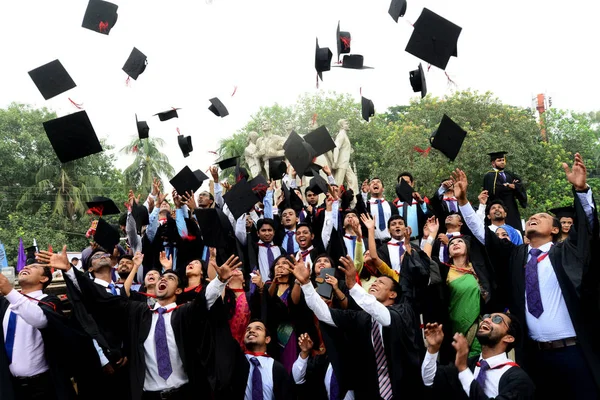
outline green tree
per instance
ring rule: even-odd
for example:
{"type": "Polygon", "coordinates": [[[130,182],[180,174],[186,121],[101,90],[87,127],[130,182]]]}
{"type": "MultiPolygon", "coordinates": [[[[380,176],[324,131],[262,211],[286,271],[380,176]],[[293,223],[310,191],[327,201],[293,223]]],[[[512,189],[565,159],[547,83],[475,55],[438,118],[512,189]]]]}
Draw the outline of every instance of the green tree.
{"type": "Polygon", "coordinates": [[[173,168],[169,162],[168,157],[160,150],[165,144],[164,140],[160,138],[156,138],[140,139],[136,136],[129,144],[120,150],[122,153],[135,155],[134,161],[123,172],[126,187],[133,189],[135,191],[146,190],[150,190],[153,178],[163,176],[173,176],[175,173],[173,168]]]}

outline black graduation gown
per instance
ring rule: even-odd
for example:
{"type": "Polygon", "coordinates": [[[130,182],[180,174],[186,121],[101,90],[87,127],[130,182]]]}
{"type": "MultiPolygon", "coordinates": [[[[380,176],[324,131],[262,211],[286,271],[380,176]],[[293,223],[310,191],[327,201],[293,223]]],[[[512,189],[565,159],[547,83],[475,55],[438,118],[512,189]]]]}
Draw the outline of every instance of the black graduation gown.
{"type": "MultiPolygon", "coordinates": [[[[77,349],[73,347],[73,343],[70,339],[70,330],[67,326],[67,321],[62,312],[62,303],[57,297],[49,295],[38,302],[38,306],[42,309],[48,321],[48,326],[40,331],[44,345],[45,357],[48,363],[51,380],[53,384],[56,398],[60,400],[68,400],[75,399],[76,395],[70,380],[76,360],[73,356],[77,349]]],[[[0,297],[0,400],[18,400],[15,396],[4,340],[5,335],[2,322],[8,309],[9,303],[4,297],[0,297]]]]}
{"type": "MultiPolygon", "coordinates": [[[[452,400],[463,400],[470,399],[479,400],[490,399],[485,394],[480,386],[475,380],[471,383],[469,396],[466,394],[458,377],[458,370],[453,363],[443,366],[438,364],[433,386],[427,388],[428,397],[432,399],[441,398],[452,400]]],[[[519,367],[513,366],[503,373],[499,383],[497,400],[527,400],[534,399],[535,386],[527,374],[519,367]]],[[[469,369],[474,372],[479,356],[473,356],[466,361],[469,369]]]]}
{"type": "MultiPolygon", "coordinates": [[[[234,369],[234,378],[228,394],[222,393],[218,396],[214,399],[240,400],[244,399],[250,368],[250,364],[245,355],[234,340],[237,350],[234,359],[235,364],[234,369]]],[[[284,367],[280,362],[274,360],[272,371],[273,379],[273,400],[287,400],[295,398],[293,380],[284,367]]]]}
{"type": "Polygon", "coordinates": [[[527,207],[527,193],[520,177],[513,173],[505,170],[506,183],[512,183],[515,179],[520,181],[515,186],[514,190],[504,186],[499,171],[491,170],[484,175],[483,188],[488,191],[489,196],[488,201],[490,202],[496,199],[502,200],[507,208],[507,214],[506,223],[521,232],[523,232],[519,210],[517,204],[517,200],[523,209],[527,207]]]}
{"type": "MultiPolygon", "coordinates": [[[[590,260],[590,243],[593,231],[589,224],[579,198],[575,195],[576,224],[572,228],[567,239],[552,246],[548,255],[554,270],[572,322],[577,335],[577,339],[598,388],[600,388],[600,344],[597,339],[597,329],[600,318],[600,312],[597,299],[589,298],[593,295],[597,296],[597,292],[586,290],[585,282],[588,277],[593,277],[597,264],[597,260],[590,260]]],[[[515,313],[521,321],[526,321],[525,286],[525,269],[528,253],[528,245],[517,246],[508,241],[499,239],[494,235],[486,235],[486,246],[493,252],[504,252],[509,254],[509,262],[502,268],[498,267],[496,273],[500,276],[505,275],[504,281],[508,286],[500,290],[506,291],[511,313],[515,313]]],[[[534,351],[526,341],[516,348],[517,362],[527,370],[527,358],[529,351],[534,351]]],[[[594,206],[594,225],[598,226],[598,217],[594,206]]],[[[523,323],[524,337],[528,338],[528,331],[525,323],[523,323]]]]}
{"type": "MultiPolygon", "coordinates": [[[[439,233],[446,233],[446,229],[445,222],[446,218],[452,213],[449,209],[447,203],[441,198],[436,193],[431,197],[429,205],[434,214],[437,218],[439,222],[439,233]]],[[[466,235],[472,236],[472,233],[468,227],[464,222],[464,219],[457,202],[457,210],[456,214],[460,215],[464,225],[461,226],[461,234],[466,235]]],[[[431,253],[434,254],[439,254],[437,253],[431,253]]]]}
{"type": "MultiPolygon", "coordinates": [[[[325,384],[325,378],[330,361],[327,354],[320,354],[313,357],[309,357],[305,376],[305,382],[302,384],[296,384],[296,392],[298,396],[298,400],[329,400],[325,384]]],[[[340,388],[340,399],[344,398],[346,391],[340,388]]]]}
{"type": "MultiPolygon", "coordinates": [[[[418,316],[407,298],[402,297],[399,303],[387,307],[391,315],[391,325],[383,328],[383,339],[394,398],[402,398],[409,394],[413,398],[417,398],[421,395],[423,388],[420,370],[423,352],[423,340],[419,326],[418,316]]],[[[346,370],[350,369],[358,378],[352,382],[342,381],[349,384],[343,389],[354,389],[356,400],[365,399],[379,399],[379,387],[375,356],[371,336],[372,320],[370,315],[363,311],[330,309],[333,320],[339,331],[344,331],[353,347],[340,347],[336,345],[327,349],[329,355],[333,352],[338,356],[342,353],[352,354],[347,360],[348,364],[346,370]]]]}

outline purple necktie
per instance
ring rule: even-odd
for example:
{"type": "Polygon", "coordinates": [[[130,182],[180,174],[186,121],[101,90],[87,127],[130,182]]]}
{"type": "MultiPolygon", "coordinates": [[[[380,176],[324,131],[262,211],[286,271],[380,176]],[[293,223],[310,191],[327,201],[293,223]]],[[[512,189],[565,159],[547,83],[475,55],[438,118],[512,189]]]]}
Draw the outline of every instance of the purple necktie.
{"type": "Polygon", "coordinates": [[[449,208],[450,212],[457,212],[457,208],[454,200],[450,200],[448,201],[447,201],[449,208]]]}
{"type": "Polygon", "coordinates": [[[271,248],[272,246],[273,245],[269,243],[269,244],[266,243],[264,244],[267,249],[267,252],[268,266],[270,269],[274,262],[274,255],[271,248]]]}
{"type": "Polygon", "coordinates": [[[158,315],[157,324],[156,322],[154,341],[155,339],[156,354],[159,376],[166,380],[167,380],[172,373],[172,368],[170,358],[166,334],[165,321],[163,314],[168,310],[162,307],[157,309],[158,315]]]}
{"type": "Polygon", "coordinates": [[[260,364],[259,360],[255,357],[251,357],[250,361],[254,366],[252,374],[252,400],[263,400],[263,389],[262,376],[260,370],[259,371],[260,364]]]}
{"type": "Polygon", "coordinates": [[[288,255],[291,255],[295,253],[294,248],[294,241],[295,232],[291,231],[287,231],[286,233],[287,237],[286,251],[288,255]]]}
{"type": "Polygon", "coordinates": [[[529,252],[531,256],[525,267],[526,290],[527,307],[530,314],[537,318],[540,317],[544,310],[541,298],[538,273],[538,257],[542,252],[541,250],[532,248],[529,252]]]}
{"type": "Polygon", "coordinates": [[[504,172],[502,170],[499,174],[502,180],[502,183],[506,183],[506,177],[504,172]]]}
{"type": "Polygon", "coordinates": [[[378,226],[380,231],[385,231],[386,227],[386,222],[385,220],[383,207],[382,205],[383,201],[381,200],[376,200],[376,204],[378,205],[378,226]]]}
{"type": "Polygon", "coordinates": [[[478,364],[480,368],[479,373],[476,379],[476,381],[480,386],[483,391],[485,388],[485,381],[487,370],[491,369],[489,365],[484,359],[480,360],[478,364]]]}
{"type": "Polygon", "coordinates": [[[402,257],[404,253],[405,250],[404,249],[403,244],[399,242],[399,263],[402,264],[402,257]]]}
{"type": "Polygon", "coordinates": [[[335,373],[332,368],[332,372],[330,382],[329,400],[339,400],[339,386],[335,373]]]}

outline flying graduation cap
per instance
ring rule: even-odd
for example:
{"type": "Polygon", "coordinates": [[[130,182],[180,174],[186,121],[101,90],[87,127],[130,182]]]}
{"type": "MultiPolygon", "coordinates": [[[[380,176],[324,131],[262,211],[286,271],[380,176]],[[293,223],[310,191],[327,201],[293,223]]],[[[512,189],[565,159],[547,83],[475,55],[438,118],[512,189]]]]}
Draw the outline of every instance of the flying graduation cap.
{"type": "Polygon", "coordinates": [[[405,50],[409,53],[443,70],[445,69],[451,56],[456,54],[458,38],[462,30],[462,28],[426,8],[424,8],[420,16],[414,24],[414,29],[405,50]]]}
{"type": "Polygon", "coordinates": [[[122,69],[127,75],[135,80],[143,73],[146,67],[147,63],[147,58],[141,51],[134,47],[129,57],[126,61],[122,69]]]}
{"type": "Polygon", "coordinates": [[[173,118],[178,118],[177,110],[180,110],[180,108],[171,108],[173,109],[167,111],[155,114],[154,115],[154,116],[158,116],[160,121],[163,122],[169,120],[173,118]]]}
{"type": "Polygon", "coordinates": [[[315,152],[315,158],[330,151],[337,147],[326,127],[323,125],[309,133],[304,136],[304,141],[311,145],[315,152]]]}
{"type": "Polygon", "coordinates": [[[149,127],[146,121],[138,121],[137,114],[135,115],[136,119],[136,123],[139,139],[145,139],[149,138],[149,127]]]}
{"type": "Polygon", "coordinates": [[[77,86],[75,83],[58,59],[27,72],[46,101],[77,86]]]}
{"type": "Polygon", "coordinates": [[[340,55],[345,54],[349,54],[351,51],[351,33],[344,31],[340,31],[340,21],[338,22],[336,33],[337,41],[337,60],[340,61],[340,55]]]}
{"type": "Polygon", "coordinates": [[[98,221],[96,229],[94,235],[94,241],[99,245],[105,250],[112,253],[113,249],[117,246],[120,241],[120,234],[118,229],[112,225],[108,223],[101,217],[98,221]]]}
{"type": "Polygon", "coordinates": [[[98,0],[90,0],[87,7],[82,24],[83,27],[102,34],[108,35],[116,23],[118,16],[117,11],[118,7],[117,5],[106,1],[98,0]]]}
{"type": "Polygon", "coordinates": [[[413,197],[412,196],[414,190],[407,181],[400,177],[400,182],[396,185],[395,190],[397,197],[404,203],[412,204],[413,197]]]}
{"type": "Polygon", "coordinates": [[[116,215],[120,213],[119,209],[112,199],[106,197],[100,196],[96,196],[90,201],[86,203],[89,213],[100,216],[112,215],[116,215]]]}
{"type": "Polygon", "coordinates": [[[223,159],[219,161],[216,163],[222,169],[220,170],[224,170],[228,168],[235,167],[238,165],[239,160],[239,156],[236,156],[224,159],[223,159]]]}
{"type": "Polygon", "coordinates": [[[285,156],[300,177],[302,177],[314,158],[315,156],[315,151],[309,143],[308,143],[294,131],[292,131],[283,146],[285,156]]]}
{"type": "Polygon", "coordinates": [[[318,37],[316,40],[315,65],[315,69],[317,70],[318,76],[322,81],[323,79],[322,72],[330,71],[331,67],[332,53],[329,48],[325,47],[326,48],[320,48],[318,42],[318,37]]]}
{"type": "Polygon", "coordinates": [[[191,170],[187,165],[182,170],[169,181],[170,183],[175,189],[179,195],[185,195],[187,191],[188,193],[194,192],[199,189],[204,181],[208,179],[208,178],[201,170],[197,170],[193,172],[191,170]]]}
{"type": "Polygon", "coordinates": [[[102,152],[103,150],[87,114],[84,110],[42,123],[51,144],[60,161],[64,163],[102,152]]]}
{"type": "Polygon", "coordinates": [[[389,14],[397,23],[399,18],[404,16],[406,12],[407,7],[407,3],[406,0],[392,0],[388,11],[389,14]]]}
{"type": "Polygon", "coordinates": [[[421,63],[420,63],[417,70],[410,71],[409,78],[410,76],[410,83],[414,92],[421,92],[421,98],[425,97],[427,93],[427,89],[425,75],[421,63]]]}
{"type": "Polygon", "coordinates": [[[208,109],[216,115],[222,118],[228,115],[229,115],[229,113],[227,109],[223,103],[217,98],[212,98],[211,100],[210,98],[211,105],[208,109]]]}
{"type": "Polygon", "coordinates": [[[279,180],[283,178],[287,171],[287,166],[285,161],[285,157],[277,157],[269,159],[269,178],[275,180],[279,180]]]}
{"type": "Polygon", "coordinates": [[[452,161],[454,161],[460,150],[467,134],[461,127],[444,114],[441,122],[437,130],[433,134],[430,139],[431,146],[441,152],[452,161]]]}
{"type": "Polygon", "coordinates": [[[353,54],[351,55],[344,55],[341,65],[336,65],[336,67],[340,67],[350,69],[373,69],[373,67],[365,66],[364,63],[364,56],[357,54],[353,54]]]}
{"type": "Polygon", "coordinates": [[[191,136],[178,135],[178,144],[183,154],[183,156],[187,158],[189,155],[193,150],[192,140],[191,136]]]}
{"type": "Polygon", "coordinates": [[[363,119],[368,122],[370,118],[371,117],[375,115],[375,111],[373,102],[369,99],[368,99],[363,96],[361,100],[361,111],[363,119]]]}

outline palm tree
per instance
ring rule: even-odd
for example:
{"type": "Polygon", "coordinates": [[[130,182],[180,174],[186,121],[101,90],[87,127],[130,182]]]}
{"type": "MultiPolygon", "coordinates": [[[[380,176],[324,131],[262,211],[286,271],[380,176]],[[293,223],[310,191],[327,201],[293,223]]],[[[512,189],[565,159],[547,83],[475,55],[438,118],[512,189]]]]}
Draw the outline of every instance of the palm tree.
{"type": "Polygon", "coordinates": [[[173,176],[175,172],[173,168],[170,164],[168,158],[160,149],[165,144],[164,140],[157,138],[150,138],[142,140],[136,137],[131,143],[120,150],[122,153],[136,155],[133,163],[124,170],[124,174],[126,186],[133,189],[134,191],[138,191],[142,188],[148,191],[151,187],[153,178],[163,176],[161,175],[173,176]]]}

